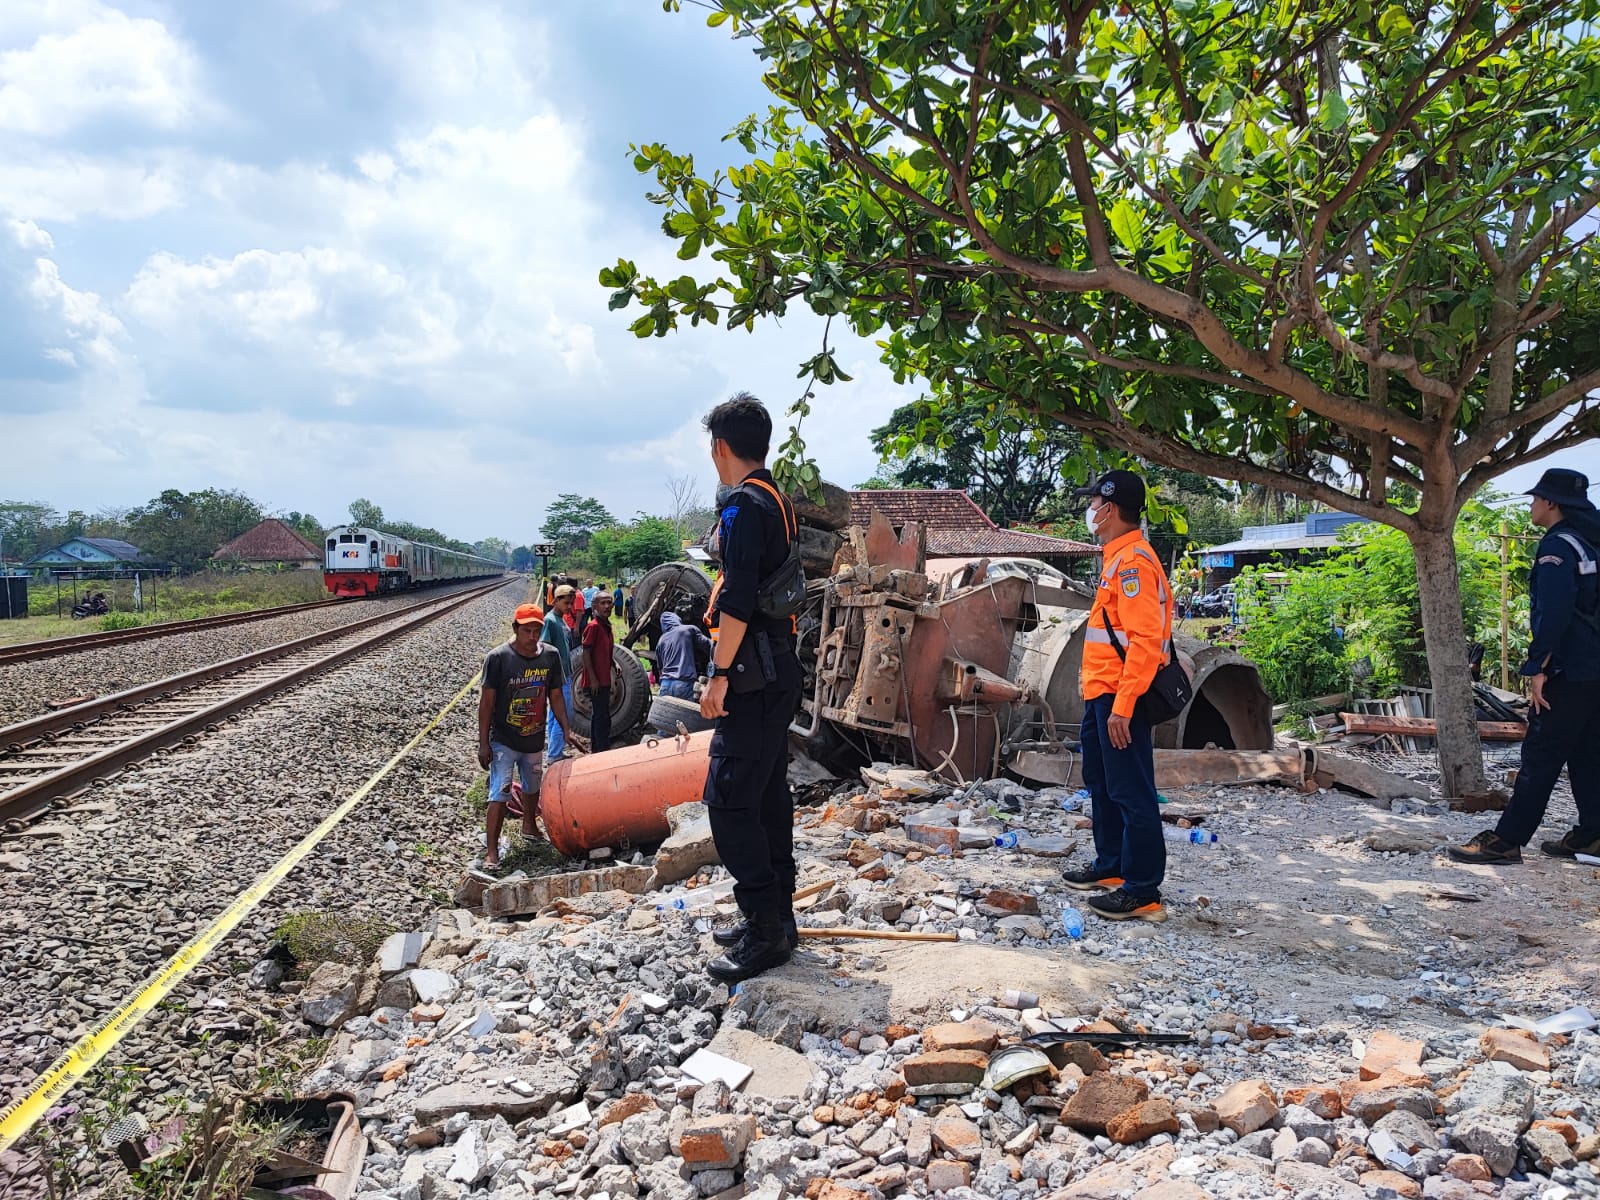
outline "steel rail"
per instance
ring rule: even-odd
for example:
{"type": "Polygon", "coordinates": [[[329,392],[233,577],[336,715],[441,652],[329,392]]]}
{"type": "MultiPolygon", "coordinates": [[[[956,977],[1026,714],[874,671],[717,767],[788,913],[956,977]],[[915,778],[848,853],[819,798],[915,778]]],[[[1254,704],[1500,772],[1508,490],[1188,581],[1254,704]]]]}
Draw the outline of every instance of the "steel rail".
{"type": "Polygon", "coordinates": [[[54,800],[79,790],[82,786],[173,743],[187,739],[270,696],[378,646],[386,636],[409,632],[506,585],[506,580],[501,580],[445,598],[435,597],[400,610],[253,653],[0,730],[0,763],[9,755],[56,742],[56,734],[92,731],[103,718],[135,712],[138,707],[200,686],[379,624],[392,626],[298,667],[152,728],[141,728],[104,749],[96,750],[0,794],[0,822],[19,822],[38,814],[54,800]]]}
{"type": "MultiPolygon", "coordinates": [[[[0,646],[0,665],[48,658],[83,650],[97,649],[122,643],[140,641],[173,634],[192,632],[257,621],[338,605],[354,603],[370,597],[341,597],[333,599],[167,622],[161,622],[130,628],[31,641],[0,646]]],[[[369,598],[385,598],[401,593],[391,592],[369,598]]]]}

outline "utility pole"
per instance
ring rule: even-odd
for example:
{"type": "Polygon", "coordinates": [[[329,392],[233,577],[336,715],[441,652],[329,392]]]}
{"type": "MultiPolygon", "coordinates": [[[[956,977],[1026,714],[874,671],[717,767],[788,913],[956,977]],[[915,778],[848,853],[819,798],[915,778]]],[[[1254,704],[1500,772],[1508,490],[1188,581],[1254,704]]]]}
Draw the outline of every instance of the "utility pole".
{"type": "Polygon", "coordinates": [[[1501,596],[1500,625],[1500,669],[1502,690],[1510,690],[1508,649],[1509,635],[1509,523],[1503,519],[1500,525],[1500,574],[1501,596]]]}

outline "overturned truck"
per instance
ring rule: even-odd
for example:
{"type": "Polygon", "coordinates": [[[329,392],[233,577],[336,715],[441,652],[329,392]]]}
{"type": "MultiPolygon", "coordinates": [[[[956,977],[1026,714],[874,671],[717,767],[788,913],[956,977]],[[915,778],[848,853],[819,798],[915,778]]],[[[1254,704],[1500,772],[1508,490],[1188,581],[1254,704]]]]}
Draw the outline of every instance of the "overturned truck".
{"type": "MultiPolygon", "coordinates": [[[[845,494],[831,488],[821,504],[799,503],[809,602],[797,625],[805,688],[791,733],[812,759],[839,773],[876,759],[906,762],[957,783],[1007,771],[1043,783],[1068,782],[1082,708],[1077,679],[1092,590],[1035,559],[927,559],[925,530],[913,522],[897,530],[878,512],[867,527],[849,526],[845,494]]],[[[1227,649],[1180,637],[1177,650],[1194,683],[1194,700],[1154,733],[1158,749],[1272,750],[1271,702],[1252,663],[1227,649]]],[[[645,597],[636,592],[636,619],[623,645],[657,637],[663,612],[701,616],[711,580],[691,563],[656,568],[645,597]]],[[[680,701],[651,722],[664,732],[695,727],[693,706],[680,701]]]]}

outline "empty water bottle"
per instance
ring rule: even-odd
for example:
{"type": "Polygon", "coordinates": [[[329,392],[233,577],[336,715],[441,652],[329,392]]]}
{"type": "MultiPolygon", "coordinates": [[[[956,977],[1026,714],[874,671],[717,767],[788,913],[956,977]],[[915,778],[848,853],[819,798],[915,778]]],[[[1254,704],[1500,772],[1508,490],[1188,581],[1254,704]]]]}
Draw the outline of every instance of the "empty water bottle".
{"type": "Polygon", "coordinates": [[[1019,834],[1014,831],[1008,831],[995,837],[993,843],[995,847],[1008,849],[1016,847],[1020,840],[1019,834]]]}
{"type": "Polygon", "coordinates": [[[1081,938],[1084,927],[1083,917],[1080,911],[1070,906],[1063,910],[1061,917],[1061,927],[1068,936],[1074,939],[1081,938]]]}
{"type": "Polygon", "coordinates": [[[1218,842],[1217,834],[1198,828],[1194,828],[1189,831],[1188,840],[1191,844],[1213,846],[1218,842]]]}

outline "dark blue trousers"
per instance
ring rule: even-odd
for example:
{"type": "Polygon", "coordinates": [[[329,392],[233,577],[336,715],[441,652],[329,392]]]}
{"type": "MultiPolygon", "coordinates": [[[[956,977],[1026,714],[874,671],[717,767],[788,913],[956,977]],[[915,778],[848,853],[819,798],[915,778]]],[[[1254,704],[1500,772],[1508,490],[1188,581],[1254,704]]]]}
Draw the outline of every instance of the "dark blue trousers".
{"type": "Polygon", "coordinates": [[[1551,707],[1531,717],[1522,750],[1521,765],[1512,796],[1495,831],[1512,844],[1523,846],[1530,842],[1543,819],[1560,772],[1565,766],[1578,812],[1578,826],[1587,841],[1600,838],[1600,681],[1571,681],[1560,675],[1549,678],[1543,692],[1551,707]]]}
{"type": "Polygon", "coordinates": [[[1153,749],[1150,726],[1137,716],[1130,719],[1131,743],[1125,750],[1114,749],[1105,727],[1112,714],[1113,695],[1108,694],[1086,701],[1080,734],[1083,778],[1093,800],[1092,827],[1096,851],[1094,870],[1124,878],[1122,890],[1139,899],[1156,899],[1165,874],[1166,850],[1154,777],[1153,749]]]}

